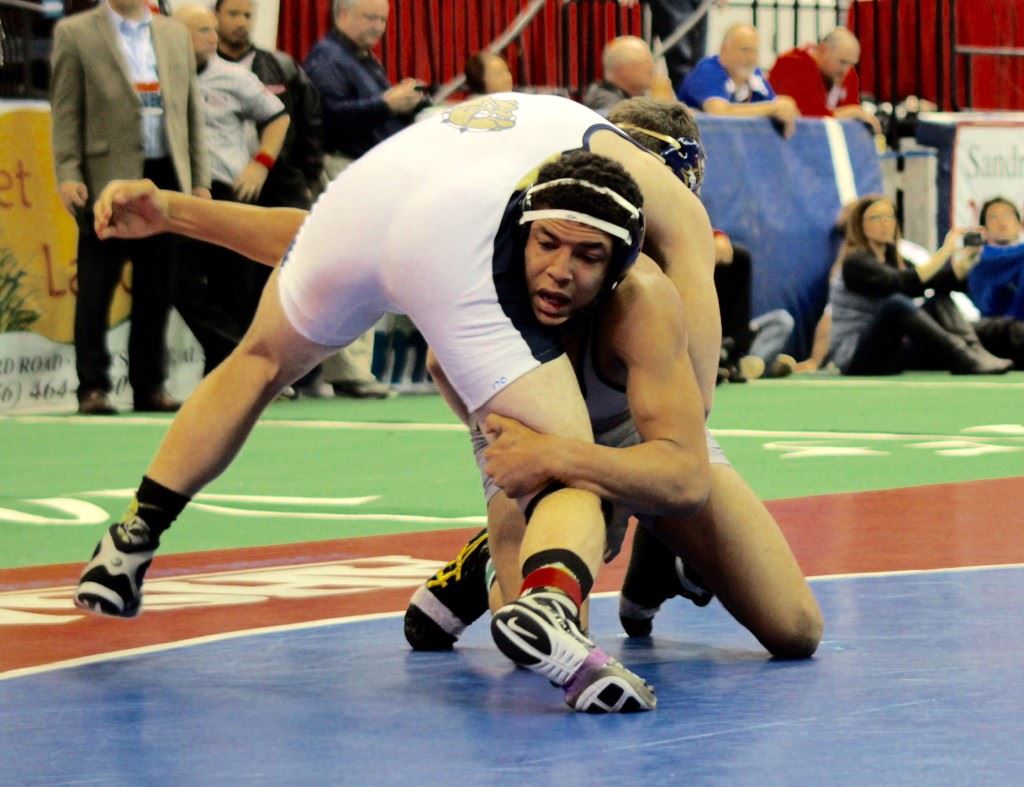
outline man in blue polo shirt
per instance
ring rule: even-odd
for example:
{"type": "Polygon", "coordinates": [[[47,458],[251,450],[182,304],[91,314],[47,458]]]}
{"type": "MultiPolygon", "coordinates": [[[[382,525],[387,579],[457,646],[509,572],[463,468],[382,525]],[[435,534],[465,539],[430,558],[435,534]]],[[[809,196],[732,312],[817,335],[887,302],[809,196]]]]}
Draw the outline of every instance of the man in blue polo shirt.
{"type": "Polygon", "coordinates": [[[777,96],[757,64],[759,55],[759,34],[753,26],[738,23],[727,30],[723,39],[719,54],[703,58],[677,89],[677,96],[690,107],[712,114],[739,117],[768,117],[780,124],[783,135],[789,138],[795,129],[795,120],[799,113],[794,102],[788,96],[777,96]]]}

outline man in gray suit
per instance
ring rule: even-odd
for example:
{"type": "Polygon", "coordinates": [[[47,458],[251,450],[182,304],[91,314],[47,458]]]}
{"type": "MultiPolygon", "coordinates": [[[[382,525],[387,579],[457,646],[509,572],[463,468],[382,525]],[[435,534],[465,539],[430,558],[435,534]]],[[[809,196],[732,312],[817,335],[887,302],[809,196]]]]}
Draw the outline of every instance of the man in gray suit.
{"type": "Polygon", "coordinates": [[[129,377],[136,411],[171,411],[179,405],[165,393],[165,330],[173,291],[172,262],[175,244],[166,236],[140,241],[100,241],[94,233],[91,202],[112,179],[147,177],[165,188],[208,197],[210,184],[203,133],[202,100],[197,86],[195,62],[188,31],[179,23],[151,13],[143,0],[106,0],[93,9],[61,20],[54,30],[51,94],[55,165],[61,201],[78,222],[78,285],[74,334],[79,385],[79,413],[110,414],[116,412],[110,402],[110,356],[106,346],[107,315],[125,258],[146,261],[133,269],[131,330],[128,349],[129,377]]]}

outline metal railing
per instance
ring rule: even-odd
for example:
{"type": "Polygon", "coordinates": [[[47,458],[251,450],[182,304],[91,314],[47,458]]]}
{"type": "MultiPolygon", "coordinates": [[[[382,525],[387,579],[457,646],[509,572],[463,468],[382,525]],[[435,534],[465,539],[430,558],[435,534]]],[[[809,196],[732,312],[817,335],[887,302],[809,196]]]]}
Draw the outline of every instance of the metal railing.
{"type": "Polygon", "coordinates": [[[749,7],[751,16],[750,23],[757,28],[767,24],[772,28],[772,47],[774,55],[810,41],[818,41],[834,27],[844,25],[848,7],[852,0],[749,0],[745,2],[729,1],[729,7],[749,7]]]}
{"type": "MultiPolygon", "coordinates": [[[[509,27],[481,50],[491,53],[500,53],[514,43],[520,43],[523,32],[543,9],[546,4],[547,0],[531,0],[530,4],[515,18],[509,27]]],[[[465,82],[465,73],[458,73],[438,89],[433,96],[433,100],[438,103],[443,102],[453,93],[462,88],[465,82]]]]}
{"type": "Polygon", "coordinates": [[[973,108],[974,104],[974,57],[1012,58],[1024,58],[1024,48],[1005,47],[959,46],[951,41],[951,51],[953,55],[950,71],[950,83],[951,105],[955,111],[973,108]],[[964,100],[961,104],[959,99],[957,67],[959,57],[964,64],[964,100]]]}

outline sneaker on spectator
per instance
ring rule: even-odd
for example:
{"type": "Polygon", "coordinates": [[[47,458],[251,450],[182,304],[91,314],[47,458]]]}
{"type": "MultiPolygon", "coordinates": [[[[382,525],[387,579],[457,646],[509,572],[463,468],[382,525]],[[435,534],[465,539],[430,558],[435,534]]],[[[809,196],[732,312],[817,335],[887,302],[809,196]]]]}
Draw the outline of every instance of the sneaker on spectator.
{"type": "Polygon", "coordinates": [[[405,637],[412,648],[418,651],[450,650],[463,631],[488,610],[488,590],[486,582],[486,567],[490,556],[487,530],[484,529],[472,537],[461,549],[456,557],[440,569],[415,591],[405,615],[404,624],[405,637]]]}
{"type": "Polygon", "coordinates": [[[313,380],[305,383],[297,382],[291,386],[294,392],[294,399],[327,399],[335,397],[334,390],[331,385],[318,379],[313,380]]]}
{"type": "Polygon", "coordinates": [[[797,368],[797,362],[794,357],[787,354],[780,353],[768,366],[764,376],[771,378],[781,378],[786,377],[794,373],[797,368]]]}
{"type": "Polygon", "coordinates": [[[397,392],[388,386],[376,380],[369,380],[365,381],[344,381],[332,383],[334,395],[345,397],[365,399],[388,399],[396,396],[397,392]]]}
{"type": "Polygon", "coordinates": [[[495,613],[491,623],[492,636],[499,649],[515,663],[539,674],[564,690],[567,705],[577,711],[591,713],[632,712],[655,709],[656,705],[654,690],[649,684],[599,648],[581,632],[576,605],[560,591],[536,590],[503,607],[495,613]]]}

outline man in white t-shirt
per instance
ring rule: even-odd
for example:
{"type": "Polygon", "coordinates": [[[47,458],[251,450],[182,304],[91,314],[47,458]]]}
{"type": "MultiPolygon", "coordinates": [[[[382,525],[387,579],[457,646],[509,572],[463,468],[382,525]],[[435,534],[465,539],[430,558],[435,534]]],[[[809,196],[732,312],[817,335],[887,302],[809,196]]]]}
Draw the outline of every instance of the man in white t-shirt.
{"type": "MultiPolygon", "coordinates": [[[[211,195],[216,200],[256,202],[282,148],[291,121],[282,102],[248,69],[224,60],[217,55],[216,17],[208,8],[192,5],[180,8],[173,16],[189,29],[196,60],[205,128],[205,140],[212,178],[211,195]]],[[[238,304],[246,289],[237,281],[237,271],[250,269],[251,265],[232,251],[207,243],[187,243],[187,253],[180,254],[175,305],[204,350],[204,373],[209,373],[232,351],[249,324],[252,315],[238,304]]]]}

